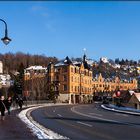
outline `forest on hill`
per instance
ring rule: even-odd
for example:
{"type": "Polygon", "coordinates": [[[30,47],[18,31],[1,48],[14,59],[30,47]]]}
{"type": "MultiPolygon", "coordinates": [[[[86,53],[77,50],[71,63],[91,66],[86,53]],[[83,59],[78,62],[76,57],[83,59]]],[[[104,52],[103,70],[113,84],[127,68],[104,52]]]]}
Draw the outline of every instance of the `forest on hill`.
{"type": "Polygon", "coordinates": [[[14,53],[8,52],[10,53],[0,54],[0,61],[2,61],[3,65],[4,74],[5,73],[9,73],[17,71],[21,64],[25,67],[23,68],[26,68],[32,65],[37,65],[46,66],[50,63],[48,62],[53,62],[55,63],[59,60],[55,57],[48,57],[44,55],[35,55],[27,54],[20,52],[14,53]]]}

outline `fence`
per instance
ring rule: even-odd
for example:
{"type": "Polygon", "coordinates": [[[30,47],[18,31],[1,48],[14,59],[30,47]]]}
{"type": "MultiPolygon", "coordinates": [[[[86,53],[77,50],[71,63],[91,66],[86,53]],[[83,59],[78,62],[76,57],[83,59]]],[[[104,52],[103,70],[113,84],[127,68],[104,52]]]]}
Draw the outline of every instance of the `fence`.
{"type": "MultiPolygon", "coordinates": [[[[24,105],[26,106],[40,104],[49,103],[53,103],[53,101],[47,100],[32,100],[30,101],[24,101],[24,105]]],[[[17,105],[15,101],[14,101],[12,105],[14,107],[18,106],[17,105]]]]}

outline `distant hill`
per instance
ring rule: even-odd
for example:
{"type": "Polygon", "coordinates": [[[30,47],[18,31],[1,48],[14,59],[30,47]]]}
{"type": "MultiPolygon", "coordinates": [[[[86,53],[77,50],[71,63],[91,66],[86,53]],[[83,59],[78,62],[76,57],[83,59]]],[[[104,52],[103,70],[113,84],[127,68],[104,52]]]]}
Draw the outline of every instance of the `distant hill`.
{"type": "Polygon", "coordinates": [[[26,68],[32,65],[39,65],[46,66],[48,65],[50,61],[55,63],[56,62],[59,60],[55,57],[48,57],[44,55],[35,55],[27,54],[19,52],[15,53],[16,54],[12,53],[8,52],[10,53],[0,54],[0,61],[4,62],[3,63],[4,74],[5,73],[7,73],[17,71],[17,70],[19,67],[21,63],[22,63],[25,68],[26,68]]]}

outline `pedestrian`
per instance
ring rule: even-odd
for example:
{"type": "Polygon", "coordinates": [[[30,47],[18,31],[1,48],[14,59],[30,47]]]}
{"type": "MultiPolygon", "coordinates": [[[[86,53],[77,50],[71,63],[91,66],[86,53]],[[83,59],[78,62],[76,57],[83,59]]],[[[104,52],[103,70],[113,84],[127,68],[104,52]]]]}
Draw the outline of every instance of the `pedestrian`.
{"type": "Polygon", "coordinates": [[[20,108],[20,110],[22,110],[23,100],[24,99],[20,98],[18,100],[18,104],[20,108]]]}
{"type": "Polygon", "coordinates": [[[4,96],[1,96],[0,99],[0,108],[1,116],[1,120],[5,120],[5,111],[6,109],[5,100],[4,96]]]}
{"type": "Polygon", "coordinates": [[[10,96],[6,99],[5,104],[8,111],[8,115],[10,115],[10,113],[12,102],[12,98],[10,96]]]}

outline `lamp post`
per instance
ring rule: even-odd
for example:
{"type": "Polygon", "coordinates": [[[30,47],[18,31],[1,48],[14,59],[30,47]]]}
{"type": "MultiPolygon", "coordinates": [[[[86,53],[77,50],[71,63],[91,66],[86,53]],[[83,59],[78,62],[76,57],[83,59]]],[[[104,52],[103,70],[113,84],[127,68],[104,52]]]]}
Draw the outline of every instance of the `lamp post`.
{"type": "Polygon", "coordinates": [[[5,25],[5,36],[2,38],[1,39],[5,45],[10,44],[8,43],[12,40],[8,37],[8,33],[7,24],[3,19],[0,19],[0,21],[2,21],[5,25]]]}

